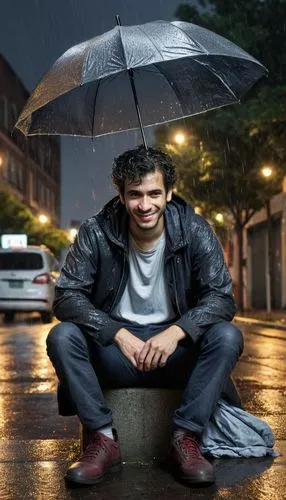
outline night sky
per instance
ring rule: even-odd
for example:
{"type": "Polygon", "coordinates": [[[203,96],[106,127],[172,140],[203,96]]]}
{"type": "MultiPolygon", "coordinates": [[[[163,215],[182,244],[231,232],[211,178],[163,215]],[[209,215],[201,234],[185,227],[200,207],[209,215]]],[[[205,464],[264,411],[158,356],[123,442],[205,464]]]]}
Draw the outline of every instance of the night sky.
{"type": "MultiPolygon", "coordinates": [[[[33,89],[42,75],[64,51],[76,44],[100,34],[114,27],[116,14],[120,14],[122,25],[139,24],[159,19],[173,20],[176,7],[182,2],[178,0],[66,0],[0,0],[1,11],[0,50],[29,91],[33,89]]],[[[114,194],[110,179],[110,172],[113,158],[127,149],[141,143],[140,132],[125,132],[120,134],[93,139],[75,138],[62,138],[62,227],[68,227],[71,219],[82,220],[99,210],[114,194]]],[[[151,140],[150,132],[147,136],[151,140]]]]}

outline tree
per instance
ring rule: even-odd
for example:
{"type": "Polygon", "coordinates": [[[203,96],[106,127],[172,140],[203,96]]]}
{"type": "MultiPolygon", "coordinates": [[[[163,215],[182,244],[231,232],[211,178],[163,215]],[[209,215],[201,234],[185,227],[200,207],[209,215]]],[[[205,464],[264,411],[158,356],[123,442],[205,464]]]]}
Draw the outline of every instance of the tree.
{"type": "MultiPolygon", "coordinates": [[[[230,0],[208,0],[199,2],[204,9],[200,11],[187,3],[179,6],[175,14],[182,20],[196,23],[226,37],[246,50],[263,63],[269,70],[269,77],[260,82],[248,95],[247,103],[213,111],[184,121],[184,127],[189,135],[197,138],[189,149],[176,155],[179,178],[178,186],[183,195],[197,203],[201,202],[208,211],[221,210],[231,214],[234,228],[238,236],[240,261],[238,286],[239,292],[238,302],[239,308],[243,311],[242,248],[243,229],[254,213],[262,207],[267,196],[272,196],[281,190],[281,180],[286,171],[285,136],[285,121],[286,87],[285,83],[286,63],[285,10],[286,0],[243,0],[238,3],[230,0]],[[275,165],[275,175],[271,183],[265,183],[260,175],[261,166],[267,163],[275,165]],[[200,159],[194,161],[198,152],[200,152],[200,159]],[[193,159],[188,163],[188,156],[193,159]]],[[[182,124],[178,122],[168,128],[161,127],[162,133],[157,133],[157,143],[164,146],[173,127],[179,128],[182,124]]]]}
{"type": "Polygon", "coordinates": [[[0,191],[0,233],[4,234],[21,233],[27,234],[29,244],[36,245],[46,245],[56,256],[60,255],[61,250],[69,246],[70,242],[64,230],[56,228],[50,224],[44,226],[39,223],[28,208],[9,192],[5,191],[0,191]]]}
{"type": "MultiPolygon", "coordinates": [[[[224,129],[225,122],[218,122],[209,120],[207,127],[204,118],[197,118],[186,122],[184,130],[187,138],[185,145],[175,146],[170,142],[180,124],[177,123],[159,127],[156,133],[156,142],[158,147],[165,150],[173,156],[177,167],[178,179],[176,187],[177,191],[190,201],[201,208],[203,213],[211,222],[215,221],[214,214],[218,212],[224,213],[230,226],[230,223],[238,236],[239,260],[238,293],[238,303],[240,310],[243,310],[243,230],[255,212],[264,206],[265,200],[272,196],[280,190],[285,169],[276,167],[276,172],[271,182],[266,182],[261,175],[261,167],[264,162],[278,164],[281,153],[280,148],[276,149],[275,135],[272,136],[272,141],[267,141],[269,137],[267,132],[258,134],[253,130],[247,135],[237,133],[235,125],[228,125],[228,131],[224,129]]],[[[215,224],[215,228],[222,240],[226,237],[228,229],[219,224],[215,224]]],[[[277,134],[278,138],[281,131],[277,124],[277,134]]]]}

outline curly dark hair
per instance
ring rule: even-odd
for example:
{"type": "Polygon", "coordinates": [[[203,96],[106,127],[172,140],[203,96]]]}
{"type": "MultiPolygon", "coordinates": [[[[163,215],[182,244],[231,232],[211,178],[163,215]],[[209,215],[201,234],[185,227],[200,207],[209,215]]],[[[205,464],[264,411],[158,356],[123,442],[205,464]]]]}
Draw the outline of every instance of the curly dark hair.
{"type": "Polygon", "coordinates": [[[174,185],[176,181],[176,174],[174,165],[171,157],[160,150],[149,147],[147,151],[143,144],[132,150],[128,150],[113,160],[112,179],[114,185],[121,195],[124,195],[125,182],[126,180],[130,181],[139,180],[149,173],[152,173],[158,170],[162,173],[166,192],[168,192],[174,185]]]}

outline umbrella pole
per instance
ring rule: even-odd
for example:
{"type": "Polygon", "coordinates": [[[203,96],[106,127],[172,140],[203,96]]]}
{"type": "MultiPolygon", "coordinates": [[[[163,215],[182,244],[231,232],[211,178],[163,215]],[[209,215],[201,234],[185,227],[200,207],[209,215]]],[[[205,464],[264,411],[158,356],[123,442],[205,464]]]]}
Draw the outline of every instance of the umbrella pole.
{"type": "Polygon", "coordinates": [[[145,134],[142,122],[140,110],[137,95],[134,81],[134,77],[133,70],[129,68],[128,72],[130,80],[132,90],[135,104],[137,114],[141,132],[144,146],[147,151],[148,149],[145,134]]]}
{"type": "MultiPolygon", "coordinates": [[[[140,128],[143,142],[145,149],[148,150],[145,134],[142,122],[141,114],[137,96],[137,94],[134,79],[133,69],[129,69],[128,72],[129,77],[133,94],[136,110],[140,128]]],[[[121,26],[121,23],[119,15],[116,15],[116,22],[118,26],[121,26]]]]}

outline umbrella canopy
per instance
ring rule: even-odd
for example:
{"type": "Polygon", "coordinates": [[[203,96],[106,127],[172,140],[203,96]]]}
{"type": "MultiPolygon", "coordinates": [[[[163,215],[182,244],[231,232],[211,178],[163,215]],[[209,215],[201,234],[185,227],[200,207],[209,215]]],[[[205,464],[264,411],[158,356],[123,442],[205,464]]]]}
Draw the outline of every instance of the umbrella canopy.
{"type": "Polygon", "coordinates": [[[250,55],[228,40],[208,30],[188,22],[177,22],[155,21],[143,25],[131,26],[116,26],[112,30],[73,47],[63,54],[43,77],[31,95],[18,120],[16,126],[26,135],[49,134],[87,136],[94,137],[121,131],[138,128],[138,113],[143,127],[178,119],[237,102],[256,81],[267,72],[264,66],[250,55]],[[138,102],[141,110],[141,117],[138,106],[138,102]]]}

